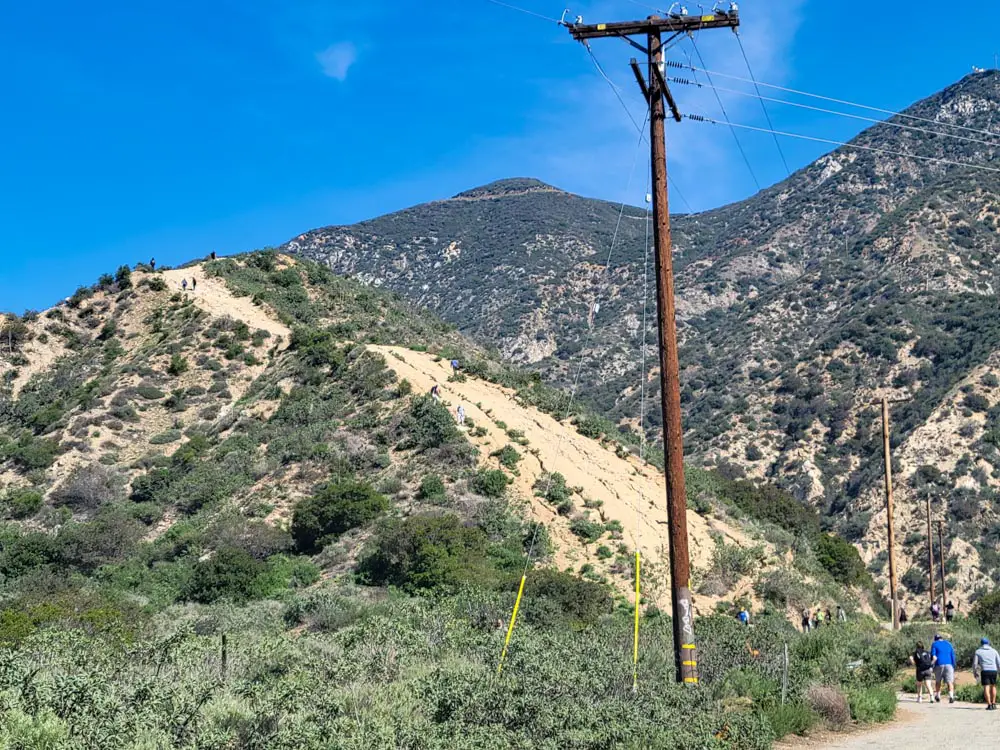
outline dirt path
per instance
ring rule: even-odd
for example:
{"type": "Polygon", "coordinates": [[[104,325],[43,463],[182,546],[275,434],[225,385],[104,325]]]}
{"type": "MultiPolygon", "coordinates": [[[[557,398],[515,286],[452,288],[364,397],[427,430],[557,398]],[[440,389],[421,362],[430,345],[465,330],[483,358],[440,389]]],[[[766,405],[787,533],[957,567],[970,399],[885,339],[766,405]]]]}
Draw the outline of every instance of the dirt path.
{"type": "Polygon", "coordinates": [[[984,705],[957,703],[949,706],[946,701],[939,704],[916,703],[912,694],[900,697],[899,716],[894,723],[873,731],[816,740],[800,740],[778,746],[782,748],[815,748],[819,750],[908,750],[925,747],[937,750],[963,750],[980,744],[993,745],[1000,732],[1000,712],[987,712],[984,705]]]}
{"type": "Polygon", "coordinates": [[[249,297],[237,297],[229,290],[224,281],[206,276],[201,264],[185,268],[165,271],[161,274],[171,290],[182,291],[182,279],[188,279],[187,293],[197,306],[216,317],[228,316],[246,323],[252,329],[262,329],[281,339],[286,345],[290,335],[290,330],[267,311],[253,303],[249,297]],[[191,290],[191,279],[197,279],[197,289],[191,290]]]}
{"type": "MultiPolygon", "coordinates": [[[[641,549],[644,569],[664,584],[667,576],[655,567],[665,559],[666,527],[665,486],[663,476],[632,458],[621,458],[609,447],[579,434],[575,428],[537,410],[518,405],[513,392],[498,385],[471,377],[464,383],[448,382],[450,367],[448,361],[435,362],[435,356],[397,347],[370,347],[382,354],[400,379],[407,378],[418,392],[428,393],[434,384],[439,384],[443,401],[453,413],[462,403],[470,420],[487,431],[485,436],[470,438],[480,449],[485,463],[490,453],[514,442],[504,430],[521,430],[528,445],[513,445],[522,454],[514,484],[520,496],[531,501],[530,513],[548,526],[558,548],[554,561],[561,567],[590,563],[601,570],[612,564],[596,557],[596,545],[584,545],[569,529],[569,520],[534,495],[534,484],[545,471],[563,473],[569,487],[583,489],[574,499],[577,513],[584,511],[584,499],[603,503],[590,512],[594,520],[621,522],[625,541],[641,549]]],[[[706,568],[716,545],[710,534],[720,533],[728,543],[746,545],[752,543],[739,531],[718,520],[709,521],[690,510],[688,516],[692,561],[696,567],[706,568]]],[[[711,607],[714,600],[699,596],[695,601],[701,611],[711,607]]]]}

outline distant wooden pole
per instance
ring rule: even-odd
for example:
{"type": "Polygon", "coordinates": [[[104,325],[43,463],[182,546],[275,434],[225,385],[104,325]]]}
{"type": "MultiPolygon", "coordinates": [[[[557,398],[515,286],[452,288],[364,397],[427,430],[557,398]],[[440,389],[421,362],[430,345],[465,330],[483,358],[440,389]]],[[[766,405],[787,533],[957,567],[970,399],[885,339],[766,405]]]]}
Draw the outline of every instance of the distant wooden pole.
{"type": "Polygon", "coordinates": [[[881,402],[882,412],[882,423],[884,458],[885,484],[887,516],[890,590],[893,630],[899,630],[899,604],[897,596],[897,585],[895,555],[894,512],[889,421],[889,401],[887,397],[883,397],[881,402]]]}
{"type": "Polygon", "coordinates": [[[947,599],[947,594],[945,574],[945,552],[943,544],[943,521],[939,519],[937,522],[939,553],[939,558],[941,582],[941,608],[943,612],[946,611],[947,599]]]}
{"type": "Polygon", "coordinates": [[[929,594],[932,607],[936,601],[935,590],[935,572],[933,546],[933,538],[931,514],[931,504],[929,493],[926,498],[927,534],[928,566],[929,584],[929,594]]]}

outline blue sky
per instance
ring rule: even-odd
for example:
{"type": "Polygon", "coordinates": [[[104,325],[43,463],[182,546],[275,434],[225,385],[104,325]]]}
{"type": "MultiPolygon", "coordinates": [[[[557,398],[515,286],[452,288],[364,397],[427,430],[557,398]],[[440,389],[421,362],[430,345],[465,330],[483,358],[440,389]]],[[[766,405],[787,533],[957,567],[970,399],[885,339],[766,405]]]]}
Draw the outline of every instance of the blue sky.
{"type": "MultiPolygon", "coordinates": [[[[534,176],[568,190],[607,199],[642,201],[643,169],[626,191],[636,147],[635,131],[583,49],[554,24],[480,0],[355,1],[240,0],[10,3],[0,30],[4,117],[0,119],[0,311],[45,307],[117,265],[155,258],[172,265],[214,251],[230,253],[276,244],[315,226],[353,222],[505,177],[534,176]]],[[[937,91],[978,66],[991,66],[1000,44],[990,23],[968,23],[943,33],[941,3],[909,2],[904,13],[869,8],[865,24],[849,18],[843,4],[823,0],[744,0],[742,36],[758,79],[894,109],[937,91]]],[[[725,131],[686,122],[669,130],[672,177],[687,203],[674,196],[674,209],[706,209],[753,194],[755,184],[725,131]]],[[[839,139],[853,137],[862,123],[772,105],[775,127],[839,139]]],[[[641,118],[626,45],[608,39],[594,44],[595,52],[641,118]]],[[[745,74],[738,47],[730,32],[703,32],[699,46],[711,69],[745,74]]],[[[757,178],[766,186],[786,176],[769,135],[741,135],[757,178]]],[[[570,2],[590,22],[645,16],[644,1],[570,2]]],[[[764,117],[754,99],[725,98],[733,120],[762,126],[764,117]]],[[[717,116],[717,104],[703,91],[677,90],[683,110],[717,116]]],[[[823,153],[821,145],[786,140],[782,145],[794,170],[823,153]]],[[[542,15],[559,17],[565,0],[511,0],[542,15]]]]}

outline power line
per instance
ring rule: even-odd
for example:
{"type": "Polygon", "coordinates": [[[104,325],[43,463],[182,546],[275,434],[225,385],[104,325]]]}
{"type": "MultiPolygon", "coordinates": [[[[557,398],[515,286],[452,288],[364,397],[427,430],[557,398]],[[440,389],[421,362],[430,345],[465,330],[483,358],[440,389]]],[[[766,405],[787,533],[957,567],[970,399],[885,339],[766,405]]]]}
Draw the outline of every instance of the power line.
{"type": "Polygon", "coordinates": [[[746,83],[750,83],[796,95],[813,98],[875,112],[891,116],[909,119],[962,130],[996,138],[1000,138],[1000,133],[992,131],[964,126],[924,117],[858,103],[803,91],[759,81],[755,82],[742,77],[704,69],[704,61],[701,68],[674,61],[666,61],[667,67],[691,70],[695,72],[703,72],[706,76],[713,75],[746,83]]]}
{"type": "MultiPolygon", "coordinates": [[[[829,139],[735,123],[727,122],[728,127],[764,133],[772,133],[780,136],[793,138],[888,155],[965,168],[996,173],[1000,173],[1000,169],[933,157],[924,156],[882,148],[872,147],[829,139]]],[[[686,119],[698,122],[703,122],[715,125],[724,124],[709,117],[698,115],[685,115],[686,119]]]]}
{"type": "MultiPolygon", "coordinates": [[[[763,189],[754,171],[735,129],[732,127],[729,127],[741,155],[756,186],[758,193],[763,189]]],[[[720,96],[717,91],[714,91],[714,85],[708,72],[703,70],[706,74],[710,85],[713,89],[715,96],[726,122],[731,121],[720,96]]],[[[706,67],[702,56],[693,35],[690,38],[693,47],[703,69],[706,67]]]]}
{"type": "MultiPolygon", "coordinates": [[[[734,29],[734,34],[737,40],[748,71],[759,96],[760,90],[758,86],[754,75],[740,35],[738,30],[734,29]]],[[[791,176],[791,170],[786,159],[777,136],[774,134],[774,141],[782,161],[789,176],[791,176]]],[[[769,128],[773,129],[774,127],[763,98],[760,98],[760,104],[769,128]]]]}
{"type": "MultiPolygon", "coordinates": [[[[793,101],[765,96],[745,91],[715,86],[717,92],[732,94],[790,106],[826,114],[834,115],[890,127],[978,144],[993,148],[1000,147],[1000,143],[987,141],[953,133],[942,132],[918,126],[908,125],[866,116],[824,108],[793,101]]],[[[676,77],[670,77],[668,82],[705,88],[707,84],[676,77]]],[[[769,120],[769,126],[773,127],[769,120]]]]}
{"type": "Polygon", "coordinates": [[[535,17],[544,20],[559,24],[561,19],[546,16],[542,14],[507,3],[500,0],[486,0],[487,2],[535,17]]]}

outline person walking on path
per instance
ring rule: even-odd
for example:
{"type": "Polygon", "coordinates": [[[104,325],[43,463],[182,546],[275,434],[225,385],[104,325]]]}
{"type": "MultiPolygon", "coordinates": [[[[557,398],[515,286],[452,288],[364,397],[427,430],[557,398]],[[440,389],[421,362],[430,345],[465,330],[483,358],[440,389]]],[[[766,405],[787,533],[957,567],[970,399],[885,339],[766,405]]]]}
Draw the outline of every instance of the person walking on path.
{"type": "Polygon", "coordinates": [[[824,612],[822,608],[818,608],[815,616],[816,624],[817,628],[821,627],[825,621],[825,616],[824,612]]]}
{"type": "Polygon", "coordinates": [[[984,697],[987,704],[987,710],[996,710],[997,686],[998,671],[1000,671],[1000,654],[992,647],[988,638],[984,637],[981,641],[981,646],[975,653],[973,664],[973,673],[980,682],[984,689],[984,697]]]}
{"type": "Polygon", "coordinates": [[[465,406],[460,404],[457,409],[458,424],[464,427],[466,415],[464,407],[465,406]]]}
{"type": "Polygon", "coordinates": [[[192,288],[192,292],[195,292],[196,290],[197,283],[197,279],[194,277],[192,277],[191,284],[192,288]]]}
{"type": "Polygon", "coordinates": [[[846,613],[842,607],[842,606],[838,605],[837,610],[837,618],[839,622],[843,623],[847,622],[847,617],[846,613]]]}
{"type": "Polygon", "coordinates": [[[214,261],[218,258],[217,257],[216,251],[212,250],[210,254],[210,258],[213,262],[214,261]]]}
{"type": "Polygon", "coordinates": [[[738,614],[738,618],[741,623],[745,626],[749,626],[750,618],[749,613],[745,607],[743,607],[738,614]]]}
{"type": "Polygon", "coordinates": [[[459,363],[457,359],[453,359],[450,363],[451,369],[452,367],[453,374],[457,374],[459,369],[459,363]]]}
{"type": "Polygon", "coordinates": [[[182,289],[182,290],[186,292],[188,284],[187,279],[183,278],[181,283],[182,289]]]}
{"type": "Polygon", "coordinates": [[[801,623],[803,632],[806,633],[810,631],[811,627],[811,620],[810,613],[808,609],[803,609],[801,623]]]}
{"type": "Polygon", "coordinates": [[[901,625],[905,625],[908,621],[908,616],[905,609],[901,608],[899,614],[899,621],[901,625]]]}
{"type": "Polygon", "coordinates": [[[149,263],[151,271],[155,273],[156,266],[156,262],[155,257],[150,259],[149,263]]]}
{"type": "Polygon", "coordinates": [[[430,392],[432,398],[436,403],[441,401],[439,385],[435,384],[432,388],[430,392]]]}
{"type": "Polygon", "coordinates": [[[933,703],[934,697],[934,693],[932,685],[934,657],[926,649],[922,642],[918,642],[914,652],[910,657],[911,663],[915,666],[916,672],[917,696],[917,702],[922,703],[923,694],[925,687],[927,693],[928,701],[933,703]]]}
{"type": "Polygon", "coordinates": [[[945,610],[945,617],[947,622],[952,622],[954,618],[955,614],[955,607],[953,603],[949,600],[947,603],[945,610]]]}
{"type": "Polygon", "coordinates": [[[931,612],[932,622],[936,623],[940,622],[940,607],[936,602],[931,605],[931,612]]]}
{"type": "Polygon", "coordinates": [[[955,677],[956,659],[953,645],[940,632],[934,635],[934,642],[931,649],[931,653],[934,658],[935,682],[935,702],[940,702],[942,682],[948,686],[949,698],[949,703],[955,703],[955,677]]]}

